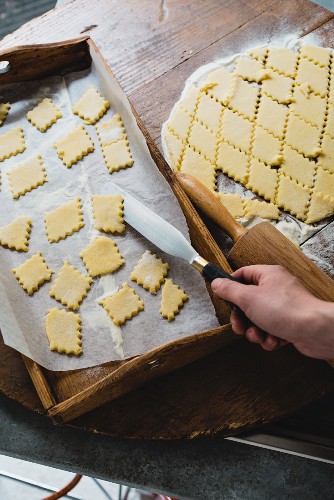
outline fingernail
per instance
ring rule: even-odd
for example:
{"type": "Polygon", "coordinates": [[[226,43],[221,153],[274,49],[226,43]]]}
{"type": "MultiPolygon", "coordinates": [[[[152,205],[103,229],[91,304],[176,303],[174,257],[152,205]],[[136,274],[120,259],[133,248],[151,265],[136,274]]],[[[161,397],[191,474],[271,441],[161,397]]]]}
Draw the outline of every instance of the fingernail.
{"type": "Polygon", "coordinates": [[[211,282],[211,287],[214,292],[219,286],[222,280],[221,278],[217,278],[211,282]]]}

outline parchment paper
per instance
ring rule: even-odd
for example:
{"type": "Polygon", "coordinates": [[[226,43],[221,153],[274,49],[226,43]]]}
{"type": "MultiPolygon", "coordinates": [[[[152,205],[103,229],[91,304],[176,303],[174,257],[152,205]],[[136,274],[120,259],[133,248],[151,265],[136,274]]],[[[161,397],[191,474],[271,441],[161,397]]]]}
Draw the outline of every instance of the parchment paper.
{"type": "Polygon", "coordinates": [[[97,194],[111,182],[120,186],[175,226],[189,239],[186,221],[173,193],[151,158],[145,141],[137,125],[125,95],[97,59],[90,70],[61,77],[52,77],[41,81],[8,86],[0,89],[0,99],[11,103],[11,109],[0,133],[19,125],[23,128],[27,147],[24,153],[6,160],[1,165],[2,176],[0,226],[8,224],[19,215],[26,214],[31,217],[33,224],[28,252],[15,252],[0,246],[0,326],[4,342],[50,370],[70,370],[92,366],[113,360],[131,357],[172,340],[218,326],[217,318],[203,279],[192,267],[160,251],[127,225],[125,235],[109,235],[117,244],[127,263],[115,273],[96,279],[79,309],[82,325],[83,354],[79,357],[50,352],[45,330],[45,316],[51,307],[66,308],[49,296],[50,282],[45,283],[31,298],[24,292],[11,270],[40,250],[54,272],[52,283],[66,258],[83,273],[87,272],[79,255],[81,250],[100,233],[93,228],[90,194],[97,194]],[[103,158],[95,128],[91,125],[84,125],[95,146],[95,151],[68,169],[58,157],[52,144],[83,121],[72,113],[71,107],[89,86],[97,87],[111,103],[111,108],[101,121],[109,119],[116,111],[120,113],[126,128],[135,163],[133,167],[109,174],[103,158]],[[170,323],[160,316],[161,288],[155,297],[128,278],[145,249],[150,249],[170,265],[169,276],[186,291],[190,298],[174,321],[170,323]],[[43,214],[79,196],[82,200],[85,224],[84,228],[58,243],[49,243],[46,237],[43,214]],[[126,280],[145,303],[145,310],[120,327],[114,326],[103,307],[97,302],[100,297],[115,292],[126,280]],[[36,153],[41,153],[49,182],[14,200],[11,195],[7,172],[23,160],[36,153]],[[44,134],[39,131],[26,120],[25,116],[43,97],[49,97],[62,111],[63,117],[44,134]]]}

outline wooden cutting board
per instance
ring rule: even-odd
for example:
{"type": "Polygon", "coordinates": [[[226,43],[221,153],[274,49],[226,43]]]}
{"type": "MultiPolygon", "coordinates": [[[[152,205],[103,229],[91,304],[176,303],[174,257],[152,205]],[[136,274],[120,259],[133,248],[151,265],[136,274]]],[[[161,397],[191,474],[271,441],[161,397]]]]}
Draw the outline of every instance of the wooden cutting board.
{"type": "MultiPolygon", "coordinates": [[[[308,1],[288,0],[249,0],[246,5],[228,1],[210,0],[210,4],[197,0],[168,3],[167,10],[154,0],[143,3],[132,0],[117,1],[103,0],[98,13],[93,3],[86,0],[77,0],[32,22],[1,42],[0,48],[29,43],[44,43],[73,38],[90,31],[143,120],[154,140],[158,143],[162,123],[168,116],[174,102],[178,99],[185,80],[197,67],[211,60],[244,50],[245,46],[251,46],[256,34],[256,43],[267,43],[273,39],[277,30],[277,20],[285,20],[280,26],[280,36],[291,35],[302,36],[315,30],[325,45],[334,46],[332,14],[308,1]]],[[[71,423],[81,428],[132,438],[163,438],[194,437],[201,434],[230,433],[286,415],[334,389],[334,371],[323,362],[311,360],[301,356],[289,347],[273,353],[265,353],[257,347],[241,341],[149,384],[71,423]]],[[[18,353],[5,346],[0,339],[0,391],[35,411],[43,412],[42,407],[18,353]]],[[[324,256],[329,267],[334,260],[334,252],[328,244],[334,229],[332,225],[312,238],[308,245],[319,256],[324,256]]],[[[224,248],[229,246],[228,240],[215,231],[214,235],[224,248]]],[[[98,367],[92,371],[92,378],[102,369],[98,367]]]]}

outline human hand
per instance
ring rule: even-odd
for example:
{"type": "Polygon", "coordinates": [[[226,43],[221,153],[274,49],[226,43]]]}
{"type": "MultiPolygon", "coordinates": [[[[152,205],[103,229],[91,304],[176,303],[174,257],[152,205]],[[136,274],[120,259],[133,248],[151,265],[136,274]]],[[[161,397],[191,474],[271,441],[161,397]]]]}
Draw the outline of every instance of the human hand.
{"type": "Polygon", "coordinates": [[[236,305],[230,319],[233,331],[239,335],[245,335],[249,341],[260,344],[263,349],[270,351],[287,342],[292,343],[298,351],[308,356],[321,359],[327,359],[334,358],[334,304],[322,301],[313,296],[300,282],[285,269],[280,266],[253,265],[238,269],[232,275],[244,284],[225,279],[216,279],[211,284],[213,292],[219,297],[236,305]]]}

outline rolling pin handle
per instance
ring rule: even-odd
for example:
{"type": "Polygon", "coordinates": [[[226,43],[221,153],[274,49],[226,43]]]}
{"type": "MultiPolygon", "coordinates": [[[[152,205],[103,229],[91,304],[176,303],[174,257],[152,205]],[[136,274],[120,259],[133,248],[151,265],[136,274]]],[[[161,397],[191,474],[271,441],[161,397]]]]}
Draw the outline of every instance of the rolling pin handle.
{"type": "Polygon", "coordinates": [[[216,265],[212,263],[208,263],[203,267],[202,274],[206,280],[210,283],[215,279],[218,278],[225,278],[234,281],[238,282],[238,280],[227,273],[220,268],[216,265]]]}

